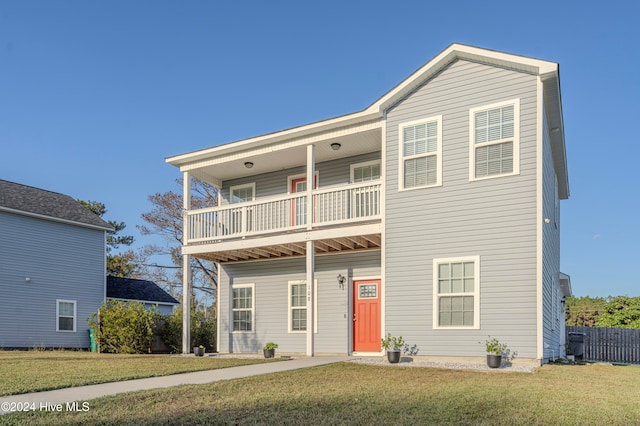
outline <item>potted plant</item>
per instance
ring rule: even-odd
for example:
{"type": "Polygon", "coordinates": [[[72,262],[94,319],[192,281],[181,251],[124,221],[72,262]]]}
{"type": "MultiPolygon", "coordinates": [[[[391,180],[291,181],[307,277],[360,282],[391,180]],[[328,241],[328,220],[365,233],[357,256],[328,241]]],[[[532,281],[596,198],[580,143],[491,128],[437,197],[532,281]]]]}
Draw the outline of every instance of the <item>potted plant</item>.
{"type": "Polygon", "coordinates": [[[489,336],[489,339],[485,341],[485,345],[487,354],[487,365],[491,368],[499,368],[501,364],[503,354],[507,349],[507,345],[500,342],[497,338],[489,336]]]}
{"type": "Polygon", "coordinates": [[[273,342],[270,342],[266,343],[263,349],[265,359],[266,358],[273,358],[275,355],[275,349],[278,348],[278,344],[277,344],[273,342]]]}
{"type": "Polygon", "coordinates": [[[205,347],[202,345],[197,346],[199,347],[193,347],[193,351],[195,355],[196,356],[200,357],[204,356],[205,352],[205,347]]]}
{"type": "Polygon", "coordinates": [[[404,345],[404,341],[402,336],[395,337],[388,333],[386,337],[381,340],[381,346],[385,349],[387,354],[387,358],[390,363],[397,363],[400,361],[401,349],[404,345]]]}

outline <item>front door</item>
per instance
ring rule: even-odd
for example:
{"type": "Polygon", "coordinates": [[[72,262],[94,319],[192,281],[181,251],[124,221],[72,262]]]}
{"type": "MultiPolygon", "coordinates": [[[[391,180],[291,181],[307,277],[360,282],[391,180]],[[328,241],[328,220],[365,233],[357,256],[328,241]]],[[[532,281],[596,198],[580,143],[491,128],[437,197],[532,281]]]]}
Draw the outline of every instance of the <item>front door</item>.
{"type": "MultiPolygon", "coordinates": [[[[306,198],[296,200],[292,200],[292,226],[306,225],[307,213],[307,202],[306,198]]],[[[307,181],[305,176],[300,178],[292,179],[291,182],[291,193],[296,193],[305,192],[307,189],[307,181]]],[[[314,178],[314,189],[318,188],[317,187],[317,178],[314,178]]]]}
{"type": "Polygon", "coordinates": [[[380,294],[381,280],[360,280],[353,282],[353,298],[354,302],[353,311],[353,352],[380,352],[381,348],[381,299],[380,294]]]}

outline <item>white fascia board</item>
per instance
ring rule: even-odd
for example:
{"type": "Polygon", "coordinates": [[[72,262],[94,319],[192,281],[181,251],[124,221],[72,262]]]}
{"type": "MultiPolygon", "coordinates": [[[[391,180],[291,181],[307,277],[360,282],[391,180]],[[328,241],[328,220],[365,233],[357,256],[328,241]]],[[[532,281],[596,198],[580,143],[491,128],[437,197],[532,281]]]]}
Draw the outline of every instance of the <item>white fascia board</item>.
{"type": "Polygon", "coordinates": [[[353,113],[276,132],[225,144],[189,153],[168,157],[165,159],[166,163],[179,167],[189,163],[207,158],[229,155],[249,149],[254,149],[262,146],[276,143],[295,138],[301,138],[313,134],[327,131],[338,128],[381,118],[382,117],[378,114],[366,110],[359,112],[353,113]]]}
{"type": "Polygon", "coordinates": [[[558,73],[558,64],[551,62],[507,53],[454,43],[452,44],[394,88],[369,107],[367,110],[381,112],[387,110],[450,63],[457,59],[469,60],[503,67],[537,75],[553,75],[558,73]]]}
{"type": "Polygon", "coordinates": [[[88,228],[97,230],[106,231],[113,231],[113,228],[109,227],[104,227],[71,220],[67,219],[58,218],[51,216],[44,215],[30,212],[8,208],[0,206],[0,211],[34,218],[44,220],[62,223],[70,225],[88,228]]]}

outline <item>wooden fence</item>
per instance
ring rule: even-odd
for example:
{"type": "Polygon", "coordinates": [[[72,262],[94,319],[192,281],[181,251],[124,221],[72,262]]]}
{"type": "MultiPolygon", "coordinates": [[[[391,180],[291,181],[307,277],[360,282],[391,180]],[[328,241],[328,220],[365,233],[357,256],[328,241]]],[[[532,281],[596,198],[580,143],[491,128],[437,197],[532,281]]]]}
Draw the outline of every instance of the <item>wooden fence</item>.
{"type": "Polygon", "coordinates": [[[574,350],[580,346],[579,339],[583,337],[583,360],[590,361],[633,364],[640,364],[640,329],[610,328],[571,326],[566,326],[567,341],[574,350]]]}

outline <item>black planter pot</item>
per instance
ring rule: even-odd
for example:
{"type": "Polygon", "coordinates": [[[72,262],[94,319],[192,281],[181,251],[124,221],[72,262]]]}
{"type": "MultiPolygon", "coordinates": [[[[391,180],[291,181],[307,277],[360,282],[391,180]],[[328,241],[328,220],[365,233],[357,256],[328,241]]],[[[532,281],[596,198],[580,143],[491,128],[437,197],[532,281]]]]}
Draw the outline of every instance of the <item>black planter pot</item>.
{"type": "Polygon", "coordinates": [[[399,350],[395,350],[393,351],[387,351],[387,358],[390,364],[391,363],[399,363],[400,359],[401,352],[399,350]]]}
{"type": "Polygon", "coordinates": [[[502,356],[503,355],[487,354],[486,359],[487,357],[487,366],[491,368],[498,368],[501,366],[502,356]]]}
{"type": "Polygon", "coordinates": [[[274,358],[275,354],[275,349],[263,349],[265,359],[266,358],[274,358]]]}
{"type": "Polygon", "coordinates": [[[193,351],[195,355],[196,356],[200,357],[204,356],[205,352],[205,348],[195,347],[194,346],[193,351]]]}

